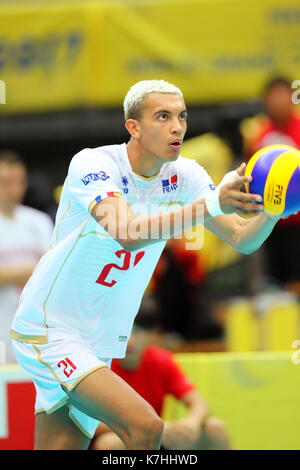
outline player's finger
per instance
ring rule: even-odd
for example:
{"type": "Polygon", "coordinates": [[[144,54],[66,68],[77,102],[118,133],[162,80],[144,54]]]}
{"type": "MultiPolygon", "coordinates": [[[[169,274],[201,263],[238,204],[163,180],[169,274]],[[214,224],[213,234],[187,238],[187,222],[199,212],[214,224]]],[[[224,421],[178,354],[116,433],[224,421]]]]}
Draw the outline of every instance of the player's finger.
{"type": "Polygon", "coordinates": [[[256,203],[262,203],[263,200],[261,196],[257,194],[243,193],[240,191],[232,191],[232,197],[242,202],[248,203],[247,202],[255,204],[256,203]]]}
{"type": "Polygon", "coordinates": [[[234,204],[235,208],[240,212],[241,212],[246,215],[247,215],[251,212],[257,215],[258,214],[262,213],[264,211],[264,207],[260,204],[256,204],[244,203],[237,201],[234,204]]]}
{"type": "Polygon", "coordinates": [[[252,177],[250,176],[241,176],[241,177],[236,179],[235,181],[231,183],[231,187],[235,189],[239,189],[240,188],[246,183],[248,183],[252,181],[252,177]]]}
{"type": "Polygon", "coordinates": [[[239,176],[243,176],[245,171],[246,165],[246,163],[244,162],[236,169],[236,173],[237,172],[239,176]]]}

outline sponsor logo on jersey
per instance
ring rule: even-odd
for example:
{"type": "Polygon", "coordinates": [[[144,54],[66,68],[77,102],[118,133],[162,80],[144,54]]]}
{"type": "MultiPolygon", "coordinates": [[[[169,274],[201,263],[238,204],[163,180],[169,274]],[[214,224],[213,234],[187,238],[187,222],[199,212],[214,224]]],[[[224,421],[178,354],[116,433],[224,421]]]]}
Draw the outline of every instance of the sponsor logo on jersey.
{"type": "Polygon", "coordinates": [[[127,340],[127,336],[122,336],[121,334],[118,338],[118,341],[121,342],[126,342],[127,340]]]}
{"type": "Polygon", "coordinates": [[[81,179],[85,185],[89,184],[90,182],[100,180],[105,181],[111,176],[108,176],[104,171],[100,171],[97,173],[91,173],[87,175],[81,179]]]}
{"type": "Polygon", "coordinates": [[[128,187],[127,189],[128,184],[128,180],[126,176],[123,176],[122,179],[123,188],[122,189],[125,195],[126,194],[128,193],[128,187]]]}
{"type": "Polygon", "coordinates": [[[172,177],[168,179],[162,180],[162,185],[163,193],[164,193],[176,190],[178,186],[177,181],[177,175],[170,176],[172,177]]]}
{"type": "Polygon", "coordinates": [[[211,190],[215,190],[216,188],[214,184],[210,184],[209,186],[211,190]]]}

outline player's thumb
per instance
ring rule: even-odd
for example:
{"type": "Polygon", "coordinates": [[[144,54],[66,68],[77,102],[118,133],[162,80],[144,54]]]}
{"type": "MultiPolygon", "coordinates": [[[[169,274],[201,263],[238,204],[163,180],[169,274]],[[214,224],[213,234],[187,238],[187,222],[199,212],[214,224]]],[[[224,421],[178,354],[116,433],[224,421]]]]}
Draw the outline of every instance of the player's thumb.
{"type": "Polygon", "coordinates": [[[236,173],[237,172],[239,176],[243,176],[246,168],[246,163],[244,162],[236,169],[236,173]]]}

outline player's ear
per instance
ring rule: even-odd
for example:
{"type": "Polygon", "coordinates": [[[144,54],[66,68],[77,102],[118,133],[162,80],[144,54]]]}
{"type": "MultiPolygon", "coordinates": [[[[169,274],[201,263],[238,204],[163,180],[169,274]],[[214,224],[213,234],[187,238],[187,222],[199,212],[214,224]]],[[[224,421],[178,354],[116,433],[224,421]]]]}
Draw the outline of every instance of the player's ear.
{"type": "Polygon", "coordinates": [[[132,137],[138,138],[140,135],[140,130],[139,121],[135,119],[129,119],[125,122],[125,126],[127,130],[132,137]]]}

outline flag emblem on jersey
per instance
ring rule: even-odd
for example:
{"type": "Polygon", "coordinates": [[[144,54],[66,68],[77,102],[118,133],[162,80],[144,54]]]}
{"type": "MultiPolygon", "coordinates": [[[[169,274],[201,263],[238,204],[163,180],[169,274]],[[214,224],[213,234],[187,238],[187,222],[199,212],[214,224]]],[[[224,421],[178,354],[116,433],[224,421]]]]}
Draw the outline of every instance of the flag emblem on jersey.
{"type": "Polygon", "coordinates": [[[177,189],[178,186],[177,181],[177,175],[173,175],[168,179],[162,180],[162,185],[163,193],[172,191],[177,189]]]}
{"type": "Polygon", "coordinates": [[[97,173],[91,173],[87,175],[81,179],[85,185],[89,184],[90,182],[99,180],[106,181],[109,177],[104,171],[100,171],[97,173]]]}
{"type": "Polygon", "coordinates": [[[96,197],[95,200],[97,203],[101,201],[107,197],[121,197],[122,195],[121,193],[117,192],[106,192],[108,193],[103,193],[105,194],[104,197],[99,195],[99,196],[96,197]]]}

